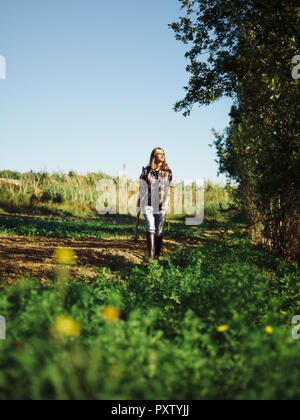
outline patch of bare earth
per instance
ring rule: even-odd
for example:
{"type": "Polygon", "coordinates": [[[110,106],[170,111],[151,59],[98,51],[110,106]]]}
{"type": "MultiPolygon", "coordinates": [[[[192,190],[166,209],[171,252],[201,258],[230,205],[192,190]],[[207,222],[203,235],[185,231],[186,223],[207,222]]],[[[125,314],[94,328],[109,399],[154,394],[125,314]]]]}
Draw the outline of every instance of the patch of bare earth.
{"type": "MultiPolygon", "coordinates": [[[[114,270],[123,269],[129,269],[134,264],[141,263],[146,252],[146,242],[143,237],[136,243],[131,239],[127,237],[109,238],[104,239],[90,238],[62,238],[32,237],[4,234],[0,234],[0,277],[5,284],[12,284],[16,279],[23,278],[26,273],[41,279],[42,282],[46,282],[52,279],[56,267],[56,263],[53,255],[56,248],[61,247],[72,249],[77,256],[76,263],[72,268],[72,277],[76,279],[84,276],[92,281],[98,275],[97,268],[110,267],[114,270]]],[[[164,243],[163,252],[168,253],[174,245],[179,245],[177,241],[165,239],[164,243]]]]}

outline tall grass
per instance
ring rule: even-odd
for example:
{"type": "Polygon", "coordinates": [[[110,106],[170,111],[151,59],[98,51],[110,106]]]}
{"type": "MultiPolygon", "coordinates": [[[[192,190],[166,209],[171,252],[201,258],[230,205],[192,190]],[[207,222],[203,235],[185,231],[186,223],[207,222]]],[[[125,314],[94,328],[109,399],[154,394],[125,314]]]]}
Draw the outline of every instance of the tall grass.
{"type": "MultiPolygon", "coordinates": [[[[71,171],[67,174],[55,172],[52,174],[45,172],[35,172],[20,173],[7,170],[0,172],[0,209],[4,210],[10,213],[37,214],[55,214],[69,216],[97,216],[96,204],[99,196],[97,189],[98,182],[104,179],[110,179],[115,183],[117,191],[117,204],[119,195],[119,179],[111,177],[101,172],[95,173],[89,173],[84,176],[79,174],[75,171],[71,171]]],[[[207,218],[216,218],[220,216],[220,205],[224,208],[228,207],[233,201],[233,195],[231,189],[223,186],[214,184],[211,180],[205,183],[205,213],[207,218]]],[[[174,192],[172,189],[171,204],[171,215],[174,215],[174,192]]],[[[138,182],[136,191],[129,193],[129,197],[138,192],[138,182]]],[[[182,208],[184,209],[184,200],[182,208]]],[[[117,213],[119,209],[117,205],[117,213]]]]}

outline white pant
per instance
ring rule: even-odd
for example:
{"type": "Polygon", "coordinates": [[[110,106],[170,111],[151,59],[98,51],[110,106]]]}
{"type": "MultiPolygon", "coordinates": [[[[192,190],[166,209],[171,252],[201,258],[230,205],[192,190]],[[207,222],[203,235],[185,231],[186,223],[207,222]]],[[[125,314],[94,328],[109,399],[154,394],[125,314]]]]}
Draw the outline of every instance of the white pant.
{"type": "Polygon", "coordinates": [[[153,233],[158,237],[162,236],[163,234],[163,230],[166,217],[166,212],[162,211],[161,210],[159,214],[154,214],[154,212],[153,207],[149,206],[147,206],[142,210],[146,221],[147,228],[147,232],[152,233],[153,233]]]}

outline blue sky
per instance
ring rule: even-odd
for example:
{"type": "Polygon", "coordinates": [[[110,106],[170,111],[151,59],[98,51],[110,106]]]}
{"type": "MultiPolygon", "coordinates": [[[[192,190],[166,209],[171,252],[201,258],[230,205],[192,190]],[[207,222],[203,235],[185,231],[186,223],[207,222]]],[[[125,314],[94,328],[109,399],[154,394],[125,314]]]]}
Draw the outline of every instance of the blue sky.
{"type": "Polygon", "coordinates": [[[186,118],[172,109],[176,101],[184,97],[183,86],[187,84],[189,75],[184,71],[187,62],[184,57],[185,47],[175,39],[173,31],[167,27],[182,14],[178,0],[117,0],[113,1],[93,0],[2,0],[0,8],[0,55],[7,57],[7,80],[0,80],[0,139],[1,145],[0,168],[22,171],[41,170],[69,172],[72,168],[81,173],[101,170],[115,176],[126,163],[128,175],[133,178],[139,176],[142,166],[147,163],[151,150],[158,145],[165,148],[169,164],[176,176],[182,179],[206,178],[223,181],[223,177],[216,178],[218,169],[215,161],[215,151],[208,146],[213,140],[211,129],[223,130],[229,122],[230,100],[224,99],[209,107],[195,107],[190,117],[186,118]]]}

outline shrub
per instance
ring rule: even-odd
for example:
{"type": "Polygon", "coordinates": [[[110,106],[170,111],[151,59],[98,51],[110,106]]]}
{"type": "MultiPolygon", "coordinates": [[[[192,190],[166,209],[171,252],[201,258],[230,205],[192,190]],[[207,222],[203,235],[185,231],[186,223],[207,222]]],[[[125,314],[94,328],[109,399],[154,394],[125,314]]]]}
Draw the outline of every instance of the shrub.
{"type": "Polygon", "coordinates": [[[52,197],[50,192],[46,191],[44,192],[43,193],[40,200],[42,203],[46,203],[50,201],[51,201],[52,197]]]}
{"type": "Polygon", "coordinates": [[[0,178],[4,178],[11,179],[20,180],[22,176],[22,174],[21,173],[9,170],[3,170],[5,171],[0,171],[0,178]]]}
{"type": "Polygon", "coordinates": [[[53,198],[53,203],[58,204],[62,204],[64,201],[63,197],[60,193],[56,193],[53,198]]]}
{"type": "Polygon", "coordinates": [[[32,194],[30,198],[30,206],[33,207],[38,205],[39,201],[38,197],[34,194],[32,194]]]}
{"type": "Polygon", "coordinates": [[[217,217],[217,216],[219,212],[219,206],[217,202],[207,202],[205,206],[205,216],[213,217],[217,217]]]}

